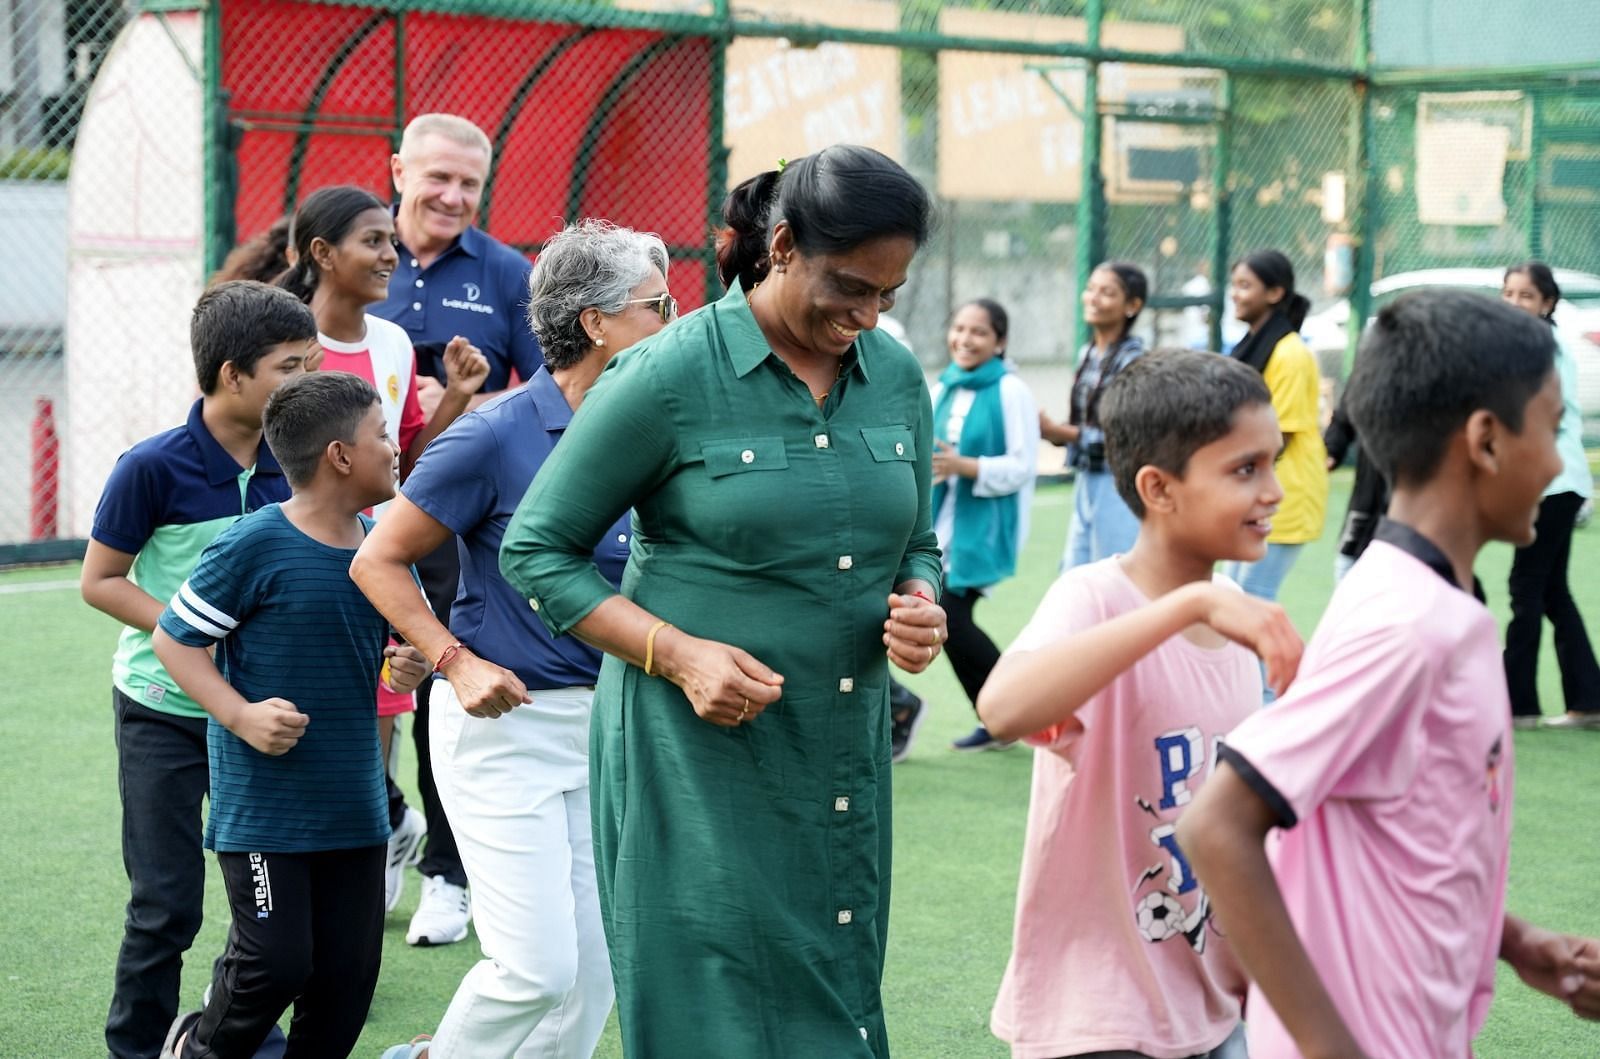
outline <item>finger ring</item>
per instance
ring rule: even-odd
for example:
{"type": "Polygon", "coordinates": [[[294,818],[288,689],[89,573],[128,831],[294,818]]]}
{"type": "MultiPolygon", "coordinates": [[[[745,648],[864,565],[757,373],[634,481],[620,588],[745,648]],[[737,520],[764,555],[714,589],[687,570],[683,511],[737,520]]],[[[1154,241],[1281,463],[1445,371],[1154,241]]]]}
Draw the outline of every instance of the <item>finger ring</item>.
{"type": "Polygon", "coordinates": [[[933,644],[936,645],[940,643],[943,637],[939,629],[935,628],[933,631],[933,644]]]}
{"type": "Polygon", "coordinates": [[[934,648],[930,645],[927,649],[928,654],[927,661],[930,662],[934,659],[934,648]]]}
{"type": "Polygon", "coordinates": [[[748,697],[744,697],[743,703],[739,717],[739,721],[743,721],[748,717],[750,703],[748,697]]]}

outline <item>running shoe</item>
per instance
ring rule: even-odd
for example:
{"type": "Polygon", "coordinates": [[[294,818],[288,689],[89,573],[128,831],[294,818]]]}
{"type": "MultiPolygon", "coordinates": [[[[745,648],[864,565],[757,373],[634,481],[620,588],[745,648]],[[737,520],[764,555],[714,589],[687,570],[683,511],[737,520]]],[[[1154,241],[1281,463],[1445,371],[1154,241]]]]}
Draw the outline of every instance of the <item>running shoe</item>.
{"type": "Polygon", "coordinates": [[[952,742],[951,749],[963,752],[971,752],[1008,749],[1014,745],[1014,741],[997,739],[990,734],[986,728],[980,725],[970,734],[952,742]]]}
{"type": "Polygon", "coordinates": [[[891,695],[891,735],[892,761],[897,764],[908,757],[913,743],[927,714],[925,703],[922,699],[905,690],[903,696],[891,695]],[[902,701],[896,702],[896,697],[902,701]]]}
{"type": "Polygon", "coordinates": [[[414,946],[438,946],[459,942],[466,937],[471,916],[469,894],[465,887],[454,885],[441,875],[424,878],[422,898],[407,931],[407,942],[414,946]]]}
{"type": "Polygon", "coordinates": [[[393,829],[388,845],[388,853],[385,876],[385,912],[391,911],[398,905],[404,886],[405,869],[416,864],[420,859],[427,832],[425,817],[413,808],[406,807],[399,825],[393,829]]]}

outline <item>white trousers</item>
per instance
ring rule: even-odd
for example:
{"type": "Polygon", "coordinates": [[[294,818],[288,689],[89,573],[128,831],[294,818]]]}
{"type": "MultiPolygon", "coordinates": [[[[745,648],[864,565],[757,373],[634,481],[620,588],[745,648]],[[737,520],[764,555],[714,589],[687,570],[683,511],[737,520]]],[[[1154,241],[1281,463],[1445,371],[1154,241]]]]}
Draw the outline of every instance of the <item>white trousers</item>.
{"type": "Polygon", "coordinates": [[[433,1038],[430,1059],[589,1059],[609,1016],[614,994],[597,893],[590,821],[587,750],[592,688],[532,692],[534,701],[492,720],[468,716],[447,680],[435,683],[429,719],[434,777],[470,883],[476,930],[484,958],[466,974],[433,1038]]]}

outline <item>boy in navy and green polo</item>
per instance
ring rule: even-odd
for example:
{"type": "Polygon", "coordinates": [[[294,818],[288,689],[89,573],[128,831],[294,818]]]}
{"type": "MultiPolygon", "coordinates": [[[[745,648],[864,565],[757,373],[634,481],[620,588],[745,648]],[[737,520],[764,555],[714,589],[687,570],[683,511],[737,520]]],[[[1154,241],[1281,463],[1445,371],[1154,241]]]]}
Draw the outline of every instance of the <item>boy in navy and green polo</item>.
{"type": "Polygon", "coordinates": [[[85,601],[124,623],[113,665],[113,704],[122,809],[123,858],[131,889],[106,1028],[107,1047],[115,1059],[154,1059],[177,1010],[182,961],[201,924],[205,871],[201,840],[201,804],[208,786],[204,712],[172,680],[153,653],[150,636],[162,608],[216,536],[246,513],[289,497],[290,488],[261,434],[265,401],[279,383],[302,372],[315,343],[316,324],[309,310],[289,293],[259,283],[233,282],[209,290],[196,305],[191,322],[191,344],[202,397],[191,407],[186,424],[144,440],[124,454],[114,467],[95,513],[81,581],[85,601]]]}
{"type": "MultiPolygon", "coordinates": [[[[205,547],[243,515],[289,497],[290,488],[264,440],[258,443],[255,463],[242,468],[209,432],[202,416],[204,399],[197,399],[190,408],[185,425],[148,438],[125,453],[114,466],[95,511],[90,537],[107,547],[134,556],[128,578],[155,599],[170,598],[191,571],[205,547]]],[[[151,630],[129,625],[123,628],[113,660],[113,683],[123,695],[160,713],[204,720],[205,712],[184,694],[160,664],[151,647],[151,630]]]]}

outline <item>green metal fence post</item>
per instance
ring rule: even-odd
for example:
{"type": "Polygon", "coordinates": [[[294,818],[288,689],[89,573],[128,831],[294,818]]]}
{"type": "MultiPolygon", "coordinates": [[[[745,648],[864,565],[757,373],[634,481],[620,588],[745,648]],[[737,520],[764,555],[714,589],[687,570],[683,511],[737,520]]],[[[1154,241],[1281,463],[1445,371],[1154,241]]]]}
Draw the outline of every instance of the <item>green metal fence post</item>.
{"type": "Polygon", "coordinates": [[[1229,184],[1231,175],[1234,95],[1233,75],[1223,72],[1221,88],[1221,115],[1215,131],[1216,139],[1212,188],[1213,204],[1213,229],[1209,331],[1208,340],[1211,349],[1222,353],[1222,325],[1225,318],[1228,284],[1228,265],[1231,253],[1231,194],[1229,184]]]}
{"type": "MultiPolygon", "coordinates": [[[[714,230],[720,223],[722,202],[727,190],[727,165],[729,152],[725,144],[726,53],[733,31],[728,0],[714,0],[713,16],[721,30],[711,38],[711,98],[709,102],[708,137],[709,160],[707,193],[708,225],[714,230]]],[[[719,300],[722,290],[715,255],[708,254],[706,260],[705,294],[707,303],[719,300]]]]}
{"type": "MultiPolygon", "coordinates": [[[[1100,257],[1104,238],[1101,228],[1104,219],[1102,163],[1102,121],[1099,111],[1099,59],[1090,57],[1085,66],[1080,194],[1076,216],[1075,256],[1075,284],[1081,286],[1100,257]]],[[[1087,48],[1099,50],[1103,15],[1103,0],[1088,0],[1086,11],[1087,48]]],[[[1073,346],[1075,351],[1088,341],[1088,328],[1083,318],[1081,301],[1075,288],[1072,293],[1075,340],[1073,346]]]]}
{"type": "Polygon", "coordinates": [[[1376,164],[1373,86],[1368,76],[1371,64],[1371,0],[1360,0],[1354,59],[1357,76],[1353,86],[1357,100],[1352,119],[1351,140],[1352,153],[1348,175],[1356,184],[1350,230],[1353,242],[1352,288],[1348,297],[1350,307],[1343,373],[1348,378],[1371,305],[1371,286],[1375,270],[1375,245],[1381,222],[1377,191],[1378,183],[1374,170],[1376,164]]]}
{"type": "Polygon", "coordinates": [[[233,241],[235,222],[232,195],[234,184],[229,175],[229,157],[234,149],[227,125],[227,110],[222,89],[221,0],[210,0],[202,10],[203,27],[202,136],[202,168],[206,181],[203,210],[202,264],[205,276],[209,276],[219,268],[233,241]]]}
{"type": "Polygon", "coordinates": [[[1529,110],[1529,139],[1527,155],[1528,182],[1526,208],[1526,224],[1528,236],[1528,251],[1530,259],[1542,259],[1544,255],[1543,224],[1543,205],[1540,198],[1540,176],[1543,148],[1541,95],[1535,91],[1527,94],[1529,110]]]}
{"type": "Polygon", "coordinates": [[[394,129],[390,136],[392,152],[398,154],[407,118],[407,40],[406,11],[398,8],[394,14],[394,49],[393,72],[395,90],[394,109],[394,129]]]}

